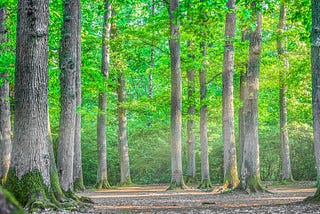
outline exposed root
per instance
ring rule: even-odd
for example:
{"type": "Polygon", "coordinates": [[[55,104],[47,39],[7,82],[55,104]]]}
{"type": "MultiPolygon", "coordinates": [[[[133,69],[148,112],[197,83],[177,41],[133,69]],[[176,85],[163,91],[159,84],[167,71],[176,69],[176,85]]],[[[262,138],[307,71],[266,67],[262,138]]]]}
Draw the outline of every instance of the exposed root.
{"type": "Polygon", "coordinates": [[[109,180],[103,180],[101,181],[95,185],[96,189],[100,190],[103,189],[110,189],[111,187],[111,186],[108,181],[109,180]]]}
{"type": "Polygon", "coordinates": [[[183,179],[181,179],[181,181],[179,183],[175,182],[171,182],[168,188],[167,187],[167,191],[170,190],[181,190],[188,189],[188,188],[185,184],[183,179]]]}

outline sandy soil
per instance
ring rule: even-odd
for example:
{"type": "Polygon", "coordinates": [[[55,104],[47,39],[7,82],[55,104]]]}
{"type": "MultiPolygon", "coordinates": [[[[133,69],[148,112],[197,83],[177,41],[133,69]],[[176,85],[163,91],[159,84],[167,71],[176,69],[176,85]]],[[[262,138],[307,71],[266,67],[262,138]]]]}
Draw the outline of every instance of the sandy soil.
{"type": "Polygon", "coordinates": [[[320,203],[310,203],[302,202],[305,198],[314,194],[315,190],[309,183],[302,182],[287,186],[272,186],[266,189],[271,193],[248,194],[240,192],[223,193],[219,193],[217,188],[213,191],[209,192],[205,192],[192,187],[190,189],[181,191],[166,191],[167,186],[163,185],[124,187],[110,190],[98,191],[88,191],[79,195],[90,197],[95,202],[94,207],[86,211],[86,213],[95,213],[99,214],[110,213],[320,213],[320,203]]]}

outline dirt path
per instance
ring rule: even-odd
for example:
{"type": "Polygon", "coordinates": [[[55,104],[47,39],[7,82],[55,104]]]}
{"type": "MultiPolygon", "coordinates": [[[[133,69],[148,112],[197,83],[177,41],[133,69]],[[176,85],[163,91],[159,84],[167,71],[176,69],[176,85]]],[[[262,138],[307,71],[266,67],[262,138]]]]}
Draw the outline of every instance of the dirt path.
{"type": "Polygon", "coordinates": [[[204,192],[194,188],[181,191],[166,191],[166,186],[162,185],[146,186],[124,187],[112,190],[89,192],[84,193],[80,195],[89,197],[95,202],[94,209],[88,212],[93,213],[181,213],[320,213],[320,203],[301,203],[305,198],[314,194],[316,188],[311,188],[309,184],[296,184],[291,186],[282,186],[267,188],[271,193],[256,194],[250,195],[244,193],[236,192],[220,194],[216,191],[210,192],[204,192]]]}

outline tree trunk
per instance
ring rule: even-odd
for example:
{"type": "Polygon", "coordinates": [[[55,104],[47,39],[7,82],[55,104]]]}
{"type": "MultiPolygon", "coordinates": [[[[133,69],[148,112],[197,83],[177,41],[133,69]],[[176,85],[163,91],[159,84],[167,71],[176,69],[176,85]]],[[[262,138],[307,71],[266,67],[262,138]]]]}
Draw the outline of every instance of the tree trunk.
{"type": "Polygon", "coordinates": [[[171,71],[171,135],[171,172],[172,176],[171,179],[171,183],[168,189],[178,189],[185,188],[182,171],[181,143],[181,137],[182,115],[182,84],[180,62],[180,35],[179,31],[180,27],[179,21],[176,15],[179,5],[179,0],[171,0],[169,8],[170,22],[170,39],[169,43],[170,49],[171,71]]]}
{"type": "Polygon", "coordinates": [[[261,184],[260,176],[259,155],[258,128],[258,93],[259,81],[260,65],[261,45],[262,17],[261,12],[258,8],[259,6],[255,0],[251,5],[253,12],[252,16],[255,22],[256,28],[251,30],[249,37],[250,41],[248,65],[247,71],[244,77],[244,103],[243,107],[244,131],[243,135],[244,139],[243,152],[243,157],[241,173],[241,184],[243,189],[250,193],[255,192],[263,191],[261,184]]]}
{"type": "Polygon", "coordinates": [[[81,107],[82,103],[81,94],[82,90],[81,89],[81,23],[80,4],[80,0],[78,5],[77,6],[77,10],[80,11],[76,14],[78,15],[76,22],[77,26],[77,35],[76,33],[77,41],[77,50],[76,73],[75,81],[76,97],[76,115],[75,126],[74,147],[74,155],[73,176],[73,180],[74,190],[77,191],[83,191],[85,188],[83,182],[82,162],[81,141],[81,107]]]}
{"type": "MultiPolygon", "coordinates": [[[[107,161],[106,138],[106,120],[107,94],[104,90],[104,92],[100,92],[99,97],[99,102],[97,124],[97,132],[98,154],[98,162],[97,181],[96,185],[97,189],[107,189],[111,187],[108,181],[107,168],[107,161]]],[[[102,45],[102,73],[104,76],[105,85],[107,88],[107,83],[109,75],[110,57],[110,39],[111,25],[110,21],[112,13],[112,5],[109,0],[105,0],[104,7],[105,7],[104,16],[103,32],[102,45]]]]}
{"type": "Polygon", "coordinates": [[[320,45],[320,2],[316,0],[312,0],[312,24],[311,39],[312,43],[311,48],[311,53],[312,75],[312,101],[313,111],[314,145],[314,149],[316,161],[317,175],[317,184],[318,182],[317,190],[313,198],[319,201],[320,199],[320,86],[320,45]]]}
{"type": "Polygon", "coordinates": [[[203,66],[199,73],[200,91],[200,133],[201,155],[201,183],[199,187],[201,189],[211,189],[212,185],[210,180],[209,167],[208,147],[207,126],[207,117],[208,113],[206,100],[207,96],[206,77],[206,42],[202,42],[201,46],[202,50],[202,55],[204,59],[203,66]]]}
{"type": "Polygon", "coordinates": [[[280,94],[280,136],[281,148],[282,170],[282,174],[281,179],[291,181],[293,180],[291,171],[290,156],[289,138],[287,124],[287,102],[286,93],[287,89],[286,84],[286,74],[289,69],[289,62],[286,56],[287,48],[285,47],[286,37],[283,35],[286,29],[286,6],[283,2],[280,8],[280,13],[278,27],[278,33],[277,46],[279,58],[283,61],[284,65],[281,69],[279,73],[280,90],[279,94],[280,94]]]}
{"type": "MultiPolygon", "coordinates": [[[[10,166],[11,150],[11,138],[10,134],[11,130],[10,113],[9,90],[9,74],[6,72],[0,74],[0,185],[5,182],[8,171],[10,166]]],[[[0,8],[0,45],[6,41],[6,31],[5,27],[6,13],[6,8],[0,8]]]]}
{"type": "Polygon", "coordinates": [[[61,72],[60,76],[61,92],[60,103],[61,101],[60,125],[58,155],[58,168],[61,187],[63,191],[68,192],[73,191],[73,175],[74,153],[74,148],[76,113],[76,77],[78,58],[78,41],[79,37],[77,35],[79,32],[78,28],[79,8],[79,0],[72,1],[68,0],[65,0],[63,6],[63,18],[62,35],[60,55],[60,66],[61,72]]]}
{"type": "Polygon", "coordinates": [[[32,1],[20,0],[18,4],[18,12],[16,58],[15,87],[15,97],[14,104],[15,108],[14,117],[14,131],[12,154],[12,161],[5,186],[16,198],[22,205],[28,208],[32,212],[36,208],[42,209],[46,207],[52,207],[56,201],[52,192],[50,176],[50,159],[48,133],[48,36],[49,14],[49,0],[32,1]]]}
{"type": "Polygon", "coordinates": [[[236,148],[235,144],[234,123],[233,85],[234,67],[234,39],[236,27],[236,7],[235,0],[229,0],[227,4],[228,10],[229,10],[226,16],[225,39],[224,59],[223,70],[222,77],[223,75],[223,93],[222,97],[223,103],[223,131],[224,153],[224,182],[226,187],[234,189],[238,186],[239,182],[237,167],[236,148]]]}
{"type": "MultiPolygon", "coordinates": [[[[187,133],[188,155],[188,167],[186,183],[196,183],[196,153],[195,155],[196,140],[194,131],[195,127],[194,117],[195,111],[195,99],[194,95],[195,91],[195,71],[193,67],[192,67],[188,69],[188,104],[189,102],[188,111],[188,115],[189,117],[187,121],[187,133]]],[[[191,48],[192,52],[194,51],[193,44],[190,40],[187,45],[191,48]]],[[[189,59],[193,61],[195,60],[195,57],[193,53],[192,53],[190,54],[189,55],[189,59]]]]}
{"type": "Polygon", "coordinates": [[[118,75],[118,119],[119,123],[118,136],[118,146],[120,158],[121,182],[120,180],[121,185],[128,185],[132,183],[130,173],[129,155],[128,150],[128,144],[127,127],[126,106],[125,108],[126,100],[126,87],[125,76],[123,72],[119,72],[118,75]]]}
{"type": "Polygon", "coordinates": [[[16,200],[14,198],[9,192],[5,190],[0,186],[0,213],[3,214],[22,213],[20,214],[24,213],[24,211],[20,204],[18,204],[16,200]]]}

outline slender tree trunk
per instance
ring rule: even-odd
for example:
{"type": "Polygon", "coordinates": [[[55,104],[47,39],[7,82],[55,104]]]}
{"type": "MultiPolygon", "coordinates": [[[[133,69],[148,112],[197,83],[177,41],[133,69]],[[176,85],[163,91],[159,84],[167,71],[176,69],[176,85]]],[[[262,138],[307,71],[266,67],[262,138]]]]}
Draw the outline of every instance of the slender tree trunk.
{"type": "Polygon", "coordinates": [[[243,135],[244,139],[243,152],[243,157],[241,173],[241,184],[243,189],[250,193],[255,192],[264,191],[261,185],[260,174],[259,153],[258,130],[258,94],[259,80],[260,66],[261,44],[262,18],[261,12],[258,8],[257,1],[254,1],[251,5],[253,12],[252,16],[255,22],[256,28],[251,30],[249,37],[250,39],[250,43],[248,65],[247,71],[244,77],[244,81],[245,85],[244,90],[244,94],[243,117],[245,126],[243,135]]]}
{"type": "MultiPolygon", "coordinates": [[[[99,103],[97,123],[97,130],[98,152],[98,163],[97,182],[96,187],[99,189],[107,189],[111,187],[108,181],[107,166],[106,131],[106,120],[107,98],[107,92],[103,91],[105,92],[100,92],[99,97],[99,103]]],[[[105,85],[107,88],[107,82],[109,77],[110,55],[110,41],[111,25],[110,21],[112,13],[112,5],[109,0],[105,0],[104,5],[105,9],[104,13],[104,17],[102,45],[102,74],[104,75],[105,85]]]]}
{"type": "MultiPolygon", "coordinates": [[[[151,69],[149,73],[148,80],[149,78],[149,86],[148,97],[151,98],[152,98],[153,92],[153,78],[152,73],[154,66],[154,55],[155,49],[153,45],[151,47],[150,61],[150,65],[151,69]]],[[[151,11],[151,16],[154,16],[155,8],[155,4],[154,0],[152,0],[151,11]]]]}
{"type": "MultiPolygon", "coordinates": [[[[0,185],[5,182],[8,171],[10,166],[11,150],[11,138],[10,133],[11,129],[10,114],[9,88],[9,79],[8,81],[9,76],[8,72],[3,72],[5,73],[0,73],[0,185]]],[[[0,8],[0,45],[7,42],[6,35],[5,23],[6,17],[6,8],[0,8]]]]}
{"type": "Polygon", "coordinates": [[[79,12],[80,4],[79,0],[71,1],[69,0],[65,0],[63,4],[63,18],[62,35],[60,55],[60,66],[61,72],[60,76],[61,92],[60,103],[61,101],[60,125],[58,155],[58,168],[61,187],[63,191],[68,192],[73,191],[73,176],[74,154],[75,127],[76,123],[76,96],[77,98],[76,90],[76,77],[78,58],[78,42],[79,36],[76,35],[79,33],[78,26],[79,12]]]}
{"type": "Polygon", "coordinates": [[[212,188],[212,185],[210,179],[209,166],[208,147],[207,126],[207,117],[208,113],[206,100],[207,96],[206,75],[206,42],[202,42],[201,46],[202,50],[202,55],[204,59],[203,66],[199,73],[200,91],[200,133],[201,155],[201,183],[199,187],[201,189],[208,189],[212,188]]]}
{"type": "Polygon", "coordinates": [[[287,48],[285,47],[286,37],[283,35],[286,29],[286,5],[283,1],[280,10],[280,15],[278,25],[278,33],[277,46],[279,58],[283,61],[284,65],[281,69],[279,73],[280,91],[280,131],[281,152],[282,164],[282,180],[286,180],[290,181],[293,180],[291,171],[290,156],[289,138],[287,124],[287,102],[286,93],[287,89],[286,82],[286,74],[289,69],[289,62],[286,56],[287,48]]]}
{"type": "Polygon", "coordinates": [[[181,137],[182,115],[182,84],[180,62],[180,25],[177,17],[175,13],[177,12],[179,5],[179,0],[171,0],[169,8],[170,22],[170,39],[169,43],[170,47],[171,73],[171,175],[172,173],[171,183],[168,189],[185,188],[182,171],[181,143],[181,137]]]}
{"type": "Polygon", "coordinates": [[[14,132],[12,154],[12,161],[5,186],[16,198],[22,205],[33,211],[37,211],[36,208],[43,209],[46,207],[54,206],[56,202],[51,186],[50,169],[50,158],[48,134],[48,36],[49,14],[49,0],[32,1],[20,0],[18,4],[18,12],[16,52],[15,91],[14,107],[15,105],[14,118],[14,132]]]}
{"type": "Polygon", "coordinates": [[[80,4],[80,0],[77,6],[78,13],[77,14],[78,16],[76,21],[77,27],[77,35],[76,33],[77,41],[77,50],[76,73],[75,81],[76,97],[76,115],[75,126],[74,149],[74,157],[73,176],[73,180],[74,190],[77,191],[83,191],[85,188],[83,182],[82,162],[81,141],[81,106],[82,100],[81,95],[82,91],[81,86],[81,23],[80,4]]]}
{"type": "MultiPolygon", "coordinates": [[[[186,183],[196,183],[196,156],[195,151],[196,143],[196,139],[194,131],[195,127],[194,117],[195,111],[195,100],[194,96],[195,92],[195,71],[193,67],[192,67],[188,69],[188,101],[189,105],[188,108],[188,115],[189,117],[187,121],[187,133],[188,155],[188,167],[186,183]]],[[[190,40],[187,45],[191,48],[191,52],[194,51],[193,44],[190,40]]],[[[195,57],[193,53],[191,53],[188,58],[192,61],[194,61],[195,57]]]]}
{"type": "Polygon", "coordinates": [[[313,198],[318,201],[320,200],[320,86],[320,29],[320,2],[316,0],[312,0],[312,24],[311,39],[312,43],[311,48],[311,53],[312,75],[312,99],[313,113],[314,145],[314,149],[316,161],[317,175],[317,184],[318,182],[317,190],[313,198]]]}
{"type": "Polygon", "coordinates": [[[239,185],[239,180],[237,168],[236,148],[235,144],[234,123],[234,112],[233,95],[234,97],[233,88],[234,64],[234,39],[236,27],[236,7],[235,0],[228,0],[227,6],[229,10],[226,16],[225,39],[224,59],[223,70],[223,93],[222,97],[223,103],[223,131],[224,153],[224,182],[227,188],[235,188],[239,185]]]}
{"type": "Polygon", "coordinates": [[[119,72],[118,75],[118,119],[119,123],[118,136],[118,146],[120,157],[121,182],[122,185],[127,185],[132,183],[130,173],[129,155],[128,150],[128,146],[127,125],[127,120],[126,111],[127,111],[125,106],[126,102],[126,87],[125,76],[123,72],[119,72]]]}

